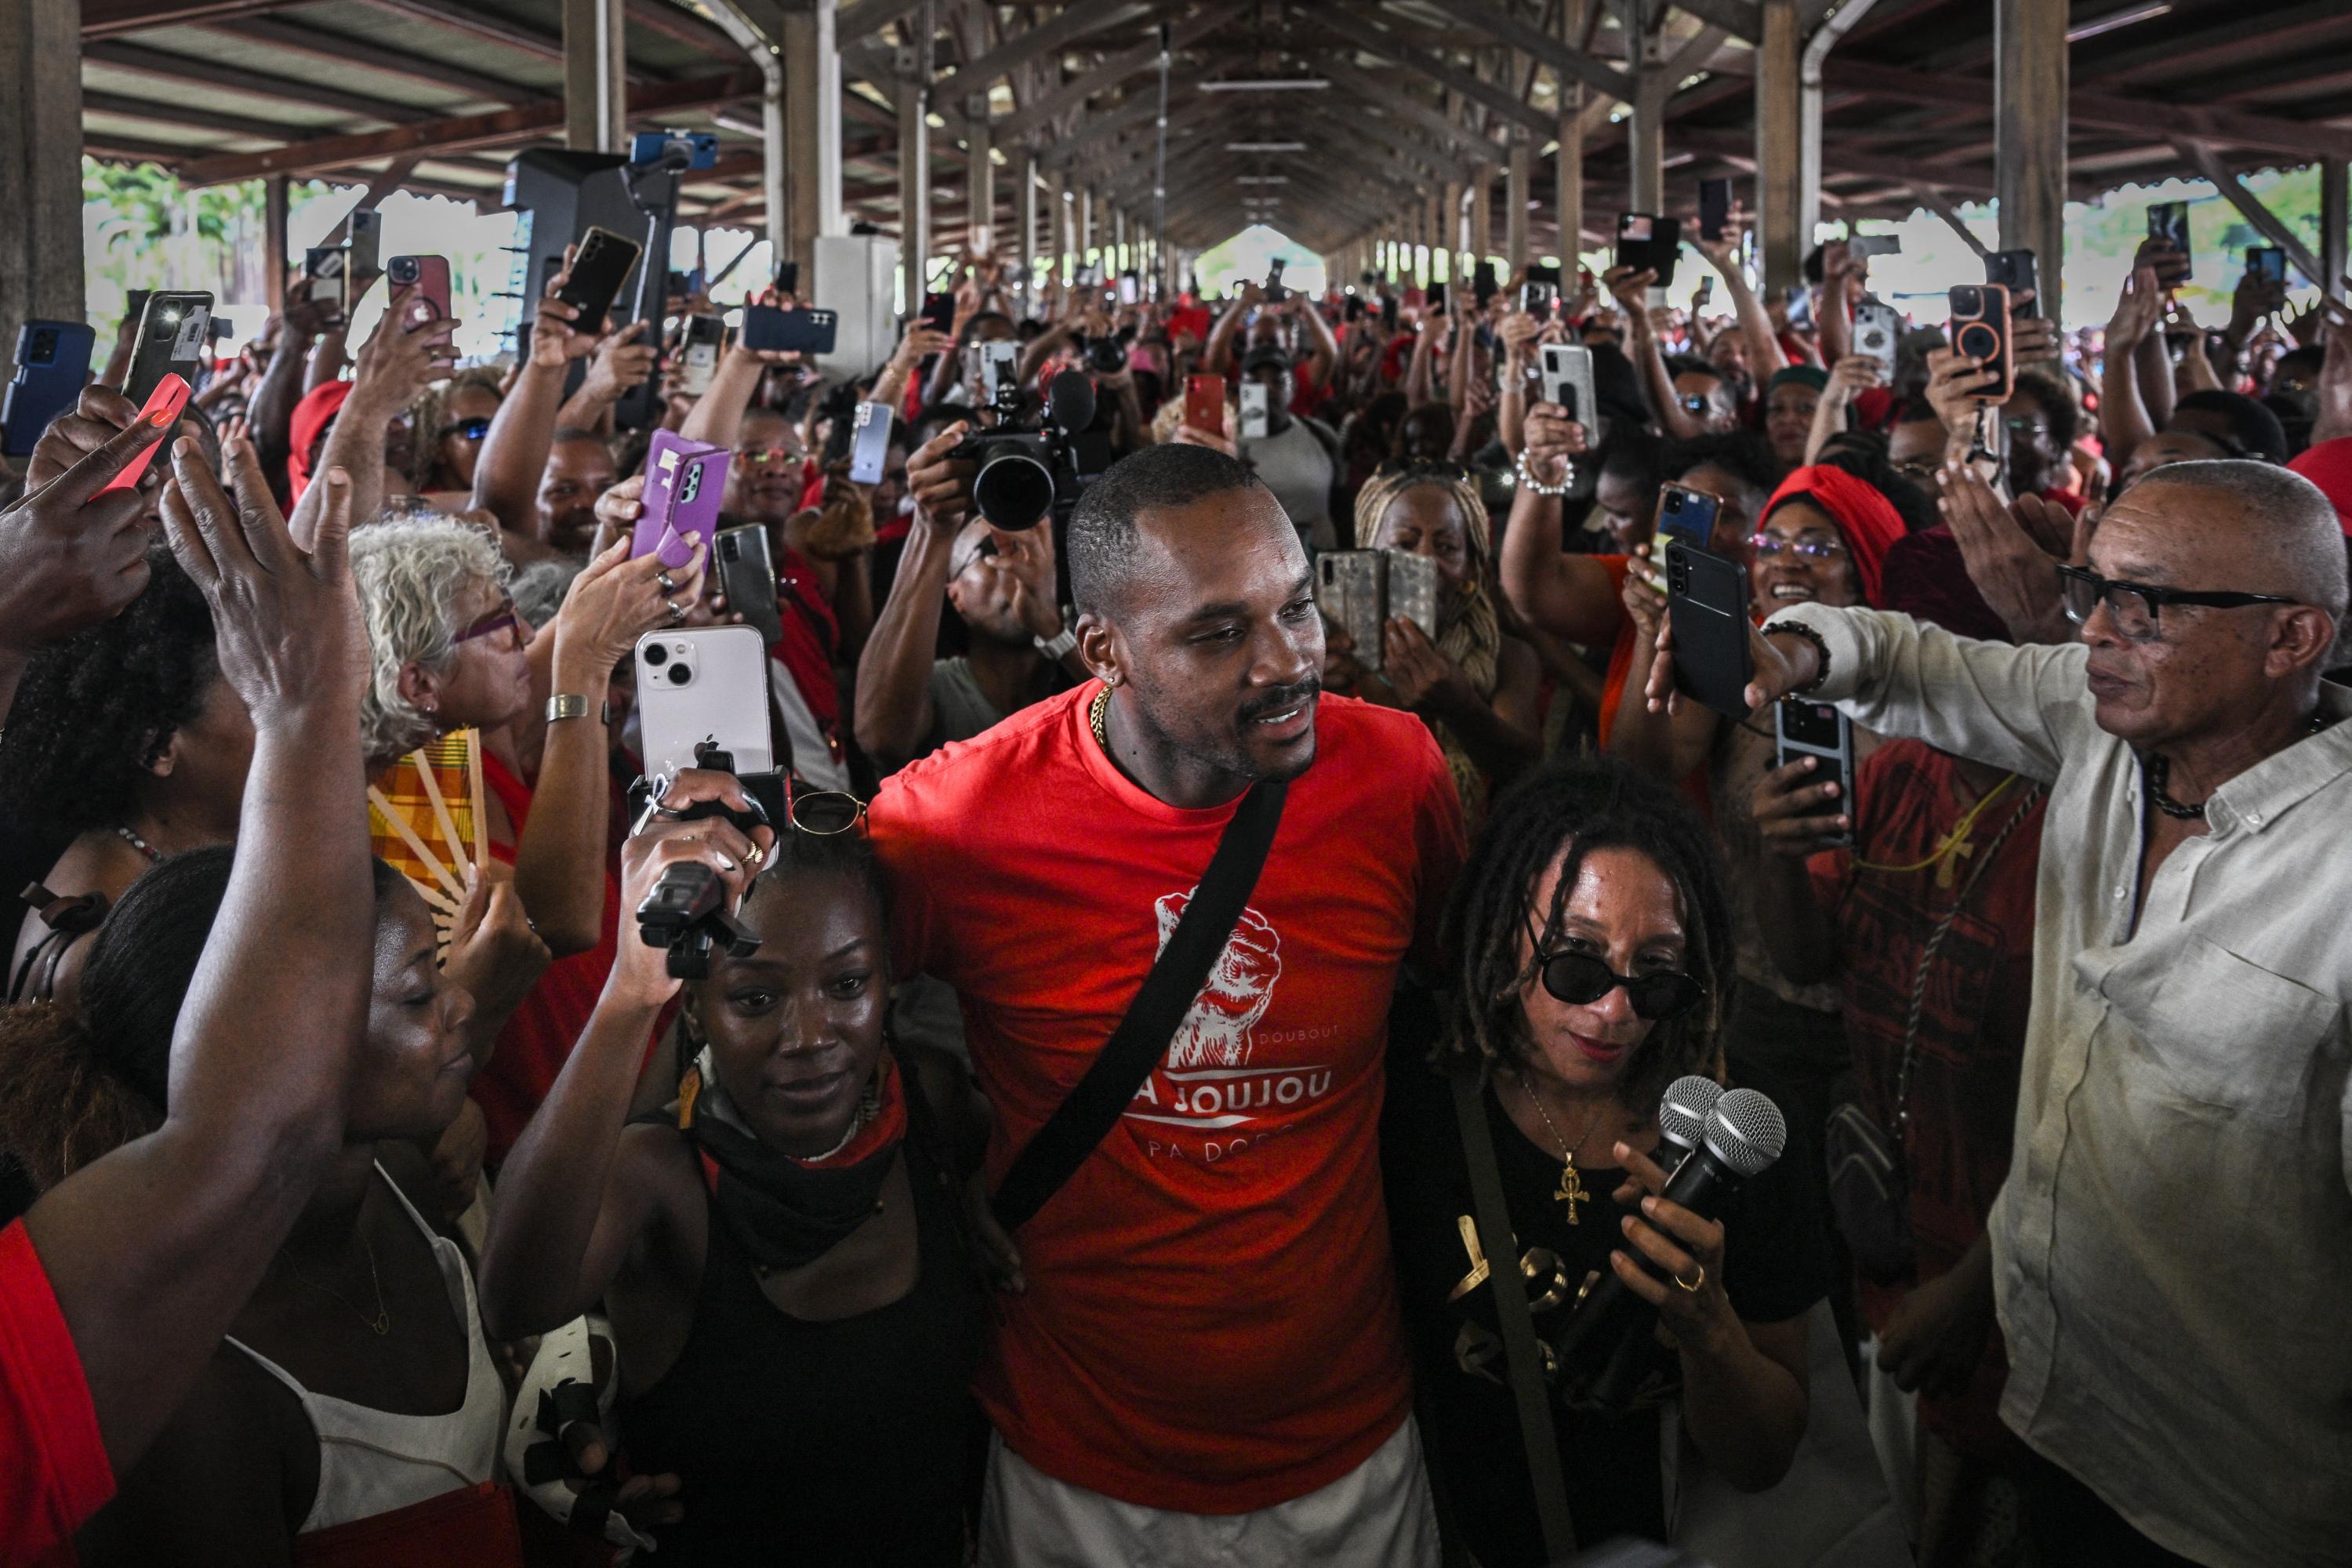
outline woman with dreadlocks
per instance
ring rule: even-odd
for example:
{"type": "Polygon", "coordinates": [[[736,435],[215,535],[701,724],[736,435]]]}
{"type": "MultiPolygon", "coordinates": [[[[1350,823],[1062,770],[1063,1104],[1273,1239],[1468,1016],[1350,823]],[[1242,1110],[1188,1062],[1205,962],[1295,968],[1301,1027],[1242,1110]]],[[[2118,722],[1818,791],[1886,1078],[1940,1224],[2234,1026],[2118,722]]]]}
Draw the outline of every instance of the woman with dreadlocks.
{"type": "Polygon", "coordinates": [[[1541,757],[1537,709],[1540,669],[1531,647],[1503,631],[1497,611],[1488,516],[1474,479],[1457,466],[1418,465],[1376,474],[1357,495],[1354,529],[1361,548],[1402,551],[1433,562],[1438,581],[1438,627],[1434,641],[1412,619],[1395,615],[1384,628],[1380,672],[1366,668],[1344,631],[1327,629],[1325,688],[1419,714],[1438,739],[1472,829],[1482,819],[1490,790],[1507,784],[1541,757]]]}
{"type": "Polygon", "coordinates": [[[1721,858],[1694,809],[1670,788],[1612,761],[1552,764],[1502,794],[1457,882],[1446,925],[1453,1001],[1434,1061],[1392,1053],[1381,1142],[1394,1246],[1432,1478],[1446,1530],[1487,1568],[1519,1568],[1547,1560],[1494,1303],[1496,1274],[1523,1284],[1539,1342],[1568,1505],[1580,1541],[1626,1533],[1664,1541],[1667,1527],[1661,1426],[1671,1409],[1707,1465],[1735,1487],[1762,1490],[1785,1474],[1808,1420],[1803,1314],[1824,1292],[1827,1256],[1794,1163],[1783,1161],[1741,1188],[1712,1222],[1659,1198],[1657,1101],[1675,1078],[1719,1072],[1718,1032],[1733,973],[1721,858]],[[1579,1364],[1553,1352],[1586,1283],[1612,1273],[1653,1307],[1672,1345],[1644,1341],[1643,1379],[1629,1407],[1572,1407],[1579,1364]],[[1509,1225],[1522,1257],[1489,1264],[1477,1239],[1472,1173],[1451,1083],[1459,1076],[1475,1082],[1509,1225]]]}
{"type": "MultiPolygon", "coordinates": [[[[485,1318],[502,1335],[549,1331],[604,1302],[618,1355],[617,1441],[638,1476],[675,1475],[681,1518],[653,1529],[663,1565],[786,1562],[815,1567],[956,1568],[965,1561],[966,1513],[985,1429],[967,1388],[981,1354],[983,1298],[961,1237],[960,1202],[984,1134],[957,1079],[902,1053],[885,1035],[891,971],[884,891],[854,797],[821,791],[795,796],[790,823],[747,837],[723,816],[656,823],[624,847],[624,908],[638,908],[668,867],[699,863],[719,878],[756,952],[713,951],[706,977],[684,985],[683,1026],[695,1054],[667,1111],[630,1121],[645,1036],[679,986],[660,948],[625,942],[586,1031],[502,1169],[482,1271],[485,1318]]],[[[668,789],[666,815],[702,798],[747,807],[731,776],[689,770],[668,789]]]]}

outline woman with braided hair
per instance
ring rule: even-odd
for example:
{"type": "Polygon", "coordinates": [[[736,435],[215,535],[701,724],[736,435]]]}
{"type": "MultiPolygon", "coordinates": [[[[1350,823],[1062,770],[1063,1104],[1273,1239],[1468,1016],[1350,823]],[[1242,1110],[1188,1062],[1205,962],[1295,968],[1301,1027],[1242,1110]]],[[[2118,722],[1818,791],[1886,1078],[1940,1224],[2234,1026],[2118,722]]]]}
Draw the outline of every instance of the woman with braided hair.
{"type": "Polygon", "coordinates": [[[1454,888],[1444,932],[1452,1004],[1433,1059],[1392,1050],[1380,1142],[1403,1314],[1414,1360],[1419,1410],[1443,1529],[1486,1568],[1528,1568],[1548,1561],[1494,1301],[1496,1277],[1524,1288],[1540,1354],[1566,1499],[1579,1541],[1632,1534],[1663,1542],[1668,1523],[1662,1424],[1669,1408],[1708,1468],[1736,1489],[1761,1491],[1786,1473],[1809,1419],[1805,1314],[1823,1294],[1829,1261],[1798,1163],[1784,1159],[1739,1188],[1709,1221],[1662,1198],[1657,1108],[1664,1087],[1686,1073],[1720,1077],[1719,1033],[1735,974],[1722,859],[1694,808],[1670,786],[1612,760],[1554,763],[1501,793],[1454,888]],[[1583,1288],[1611,1273],[1652,1307],[1671,1344],[1642,1340],[1633,1398],[1601,1406],[1584,1393],[1594,1367],[1564,1336],[1583,1288]],[[1478,1241],[1471,1166],[1453,1082],[1473,1081],[1518,1259],[1487,1259],[1478,1241]]]}
{"type": "Polygon", "coordinates": [[[1377,673],[1360,657],[1343,630],[1327,629],[1325,688],[1421,715],[1440,743],[1472,829],[1483,817],[1488,794],[1540,760],[1537,709],[1540,670],[1533,649],[1504,630],[1498,612],[1488,516],[1475,479],[1458,466],[1412,465],[1375,474],[1356,500],[1354,535],[1362,548],[1395,550],[1422,556],[1435,564],[1439,588],[1436,639],[1403,616],[1392,616],[1385,628],[1377,673]]]}

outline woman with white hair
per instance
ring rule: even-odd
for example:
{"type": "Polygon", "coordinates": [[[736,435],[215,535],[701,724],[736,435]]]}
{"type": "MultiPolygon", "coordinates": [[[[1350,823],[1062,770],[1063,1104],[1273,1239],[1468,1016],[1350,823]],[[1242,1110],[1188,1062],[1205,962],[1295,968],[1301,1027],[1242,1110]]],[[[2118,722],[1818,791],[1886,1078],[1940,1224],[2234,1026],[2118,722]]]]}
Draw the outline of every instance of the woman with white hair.
{"type": "Polygon", "coordinates": [[[373,677],[362,704],[362,738],[373,771],[439,736],[467,726],[480,731],[489,856],[506,867],[532,929],[556,962],[516,1008],[474,1093],[488,1125],[491,1159],[500,1159],[545,1091],[588,1017],[613,962],[617,911],[606,839],[611,791],[604,698],[612,671],[645,632],[684,622],[701,588],[701,557],[672,572],[653,556],[629,560],[625,539],[593,560],[574,582],[547,631],[536,636],[508,594],[509,568],[492,534],[462,520],[411,517],[356,531],[350,551],[370,635],[373,677]]]}

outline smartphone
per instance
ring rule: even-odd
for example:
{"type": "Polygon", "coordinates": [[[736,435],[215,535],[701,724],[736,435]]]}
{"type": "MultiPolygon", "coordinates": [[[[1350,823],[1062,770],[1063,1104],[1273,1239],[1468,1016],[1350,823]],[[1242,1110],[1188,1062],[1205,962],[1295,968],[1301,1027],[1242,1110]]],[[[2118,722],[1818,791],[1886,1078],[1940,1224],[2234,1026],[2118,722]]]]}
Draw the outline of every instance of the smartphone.
{"type": "Polygon", "coordinates": [[[2189,205],[2185,201],[2150,204],[2147,211],[2147,237],[2171,246],[2179,254],[2179,259],[2158,267],[2158,281],[2168,289],[2188,279],[2191,272],[2189,225],[2189,205]]]}
{"type": "Polygon", "coordinates": [[[767,646],[761,631],[747,625],[653,632],[635,644],[636,697],[646,773],[669,775],[696,765],[696,746],[708,742],[730,754],[739,775],[772,771],[775,758],[770,721],[767,646]]]}
{"type": "MultiPolygon", "coordinates": [[[[635,525],[631,550],[632,559],[656,554],[674,534],[680,542],[698,536],[706,547],[706,565],[723,491],[730,453],[726,448],[687,439],[674,432],[656,429],[650,439],[641,500],[643,511],[635,525]]],[[[683,564],[682,544],[673,543],[664,558],[667,564],[683,564]]]]}
{"type": "Polygon", "coordinates": [[[1653,287],[1663,289],[1671,286],[1680,246],[1680,219],[1641,214],[1626,214],[1619,216],[1615,258],[1618,266],[1655,271],[1653,287]]]}
{"type": "Polygon", "coordinates": [[[381,212],[372,207],[360,207],[353,210],[349,216],[346,273],[354,293],[362,289],[382,270],[380,259],[383,217],[381,212]]]}
{"type": "Polygon", "coordinates": [[[1676,689],[1707,707],[1738,721],[1750,713],[1743,694],[1753,675],[1746,571],[1738,561],[1693,548],[1682,539],[1669,537],[1665,548],[1668,612],[1673,633],[1673,675],[1676,689]]]}
{"type": "Polygon", "coordinates": [[[837,331],[837,311],[807,308],[786,310],[754,304],[744,309],[741,337],[744,346],[751,350],[826,354],[834,352],[837,331]]]}
{"type": "MultiPolygon", "coordinates": [[[[1829,810],[1853,817],[1854,810],[1854,751],[1851,721],[1835,707],[1786,697],[1774,705],[1776,733],[1775,768],[1809,757],[1821,759],[1816,770],[1816,782],[1836,781],[1840,793],[1829,810]]],[[[1827,842],[1849,846],[1853,840],[1851,832],[1832,836],[1827,842]]]]}
{"type": "Polygon", "coordinates": [[[342,247],[312,247],[306,250],[304,265],[305,288],[309,298],[315,301],[332,303],[341,310],[347,310],[345,281],[347,253],[342,247]]]}
{"type": "Polygon", "coordinates": [[[1019,404],[1018,363],[1022,346],[1014,340],[983,341],[971,345],[975,352],[975,383],[980,394],[980,406],[1011,410],[1019,404]]]}
{"type": "Polygon", "coordinates": [[[0,451],[9,456],[29,456],[51,421],[76,406],[88,378],[94,350],[94,330],[86,323],[32,319],[20,324],[11,380],[0,399],[0,451]]]}
{"type": "Polygon", "coordinates": [[[783,636],[770,539],[763,526],[754,524],[722,530],[718,533],[715,543],[719,582],[730,608],[744,616],[745,623],[758,630],[766,647],[773,647],[783,636]]]}
{"type": "Polygon", "coordinates": [[[1855,307],[1853,327],[1853,352],[1875,361],[1891,384],[1895,370],[1899,338],[1900,318],[1892,308],[1875,300],[1865,300],[1855,307]]]}
{"type": "Polygon", "coordinates": [[[1267,439],[1270,429],[1270,413],[1268,391],[1261,382],[1244,382],[1239,390],[1240,439],[1246,441],[1267,439]]]}
{"type": "Polygon", "coordinates": [[[1547,317],[1554,313],[1559,297],[1558,283],[1530,279],[1522,283],[1519,299],[1519,310],[1531,315],[1547,317]]]}
{"type": "Polygon", "coordinates": [[[210,346],[210,321],[214,297],[209,291],[157,291],[147,298],[135,339],[131,363],[122,393],[131,401],[144,405],[166,374],[175,374],[192,385],[200,376],[202,364],[210,346]]]}
{"type": "Polygon", "coordinates": [[[1597,445],[1601,438],[1591,348],[1580,343],[1546,343],[1539,346],[1539,372],[1543,399],[1565,409],[1570,416],[1585,427],[1588,442],[1597,445]]]}
{"type": "Polygon", "coordinates": [[[1712,273],[1701,277],[1694,290],[1692,306],[1695,310],[1703,307],[1711,300],[1715,280],[1712,273]]]}
{"type": "Polygon", "coordinates": [[[1998,372],[1998,382],[1974,395],[2003,402],[2014,393],[2015,382],[2011,331],[2010,295],[2006,288],[1989,284],[1954,286],[1949,289],[1950,341],[1956,352],[1976,358],[1998,372]]]}
{"type": "Polygon", "coordinates": [[[856,405],[849,477],[856,484],[878,485],[886,476],[891,414],[886,405],[866,400],[856,405]]]}
{"type": "Polygon", "coordinates": [[[1187,377],[1183,422],[1196,429],[1221,436],[1224,434],[1225,384],[1222,376],[1193,374],[1187,377]]]}
{"type": "Polygon", "coordinates": [[[1444,312],[1446,301],[1446,283],[1443,280],[1433,280],[1428,286],[1425,296],[1426,310],[1433,315],[1444,312]]]}
{"type": "Polygon", "coordinates": [[[1722,239],[1728,218],[1732,196],[1732,181],[1728,178],[1702,179],[1699,184],[1699,237],[1706,241],[1714,242],[1722,239]]]}
{"type": "Polygon", "coordinates": [[[697,314],[687,318],[679,358],[679,388],[694,396],[707,393],[714,377],[723,347],[726,331],[724,321],[719,316],[697,314]]]}
{"type": "Polygon", "coordinates": [[[1343,300],[1343,321],[1351,324],[1363,319],[1367,311],[1366,300],[1350,292],[1343,300]]]}
{"type": "Polygon", "coordinates": [[[1664,539],[1681,542],[1692,550],[1710,553],[1720,506],[1717,497],[1675,483],[1662,485],[1656,532],[1664,539]]]}
{"type": "Polygon", "coordinates": [[[448,319],[452,313],[450,265],[445,257],[404,255],[391,258],[386,269],[387,281],[394,289],[414,287],[417,291],[404,312],[404,327],[411,329],[431,321],[448,319]]]}
{"type": "Polygon", "coordinates": [[[1474,267],[1473,284],[1474,300],[1482,310],[1499,289],[1492,262],[1479,261],[1474,267]]]}
{"type": "Polygon", "coordinates": [[[2286,255],[2283,248],[2274,247],[2252,247],[2246,251],[2246,268],[2249,275],[2263,282],[2284,285],[2286,281],[2286,255]]]}
{"type": "Polygon", "coordinates": [[[1383,332],[1393,333],[1398,326],[1400,301],[1396,296],[1389,295],[1382,299],[1381,308],[1381,318],[1383,332]]]}
{"type": "Polygon", "coordinates": [[[1140,301],[1140,284],[1136,273],[1121,273],[1117,281],[1117,292],[1118,302],[1123,305],[1134,305],[1140,301]]]}
{"type": "Polygon", "coordinates": [[[1815,325],[1812,313],[1811,289],[1804,284],[1795,284],[1788,287],[1784,294],[1786,320],[1789,327],[1795,331],[1811,331],[1815,325]]]}
{"type": "Polygon", "coordinates": [[[1315,560],[1317,607],[1327,621],[1349,639],[1355,663],[1376,673],[1382,668],[1384,620],[1381,552],[1370,549],[1319,552],[1315,560]]]}
{"type": "Polygon", "coordinates": [[[924,296],[919,317],[922,324],[941,333],[951,333],[954,329],[955,302],[952,293],[932,292],[924,296]]]}
{"type": "Polygon", "coordinates": [[[1279,302],[1287,299],[1289,292],[1282,281],[1286,260],[1278,258],[1270,261],[1265,292],[1269,301],[1279,302]]]}
{"type": "Polygon", "coordinates": [[[2038,268],[2035,253],[2030,247],[1990,252],[1985,258],[1986,282],[2000,285],[2010,290],[2014,316],[2039,316],[2038,268]],[[2037,296],[2032,309],[2016,306],[2019,296],[2031,290],[2037,296]]]}
{"type": "Polygon", "coordinates": [[[177,374],[165,374],[142,408],[142,416],[155,416],[158,437],[131,458],[100,492],[134,488],[147,470],[154,456],[173,437],[176,424],[190,397],[190,384],[177,374]]]}
{"type": "Polygon", "coordinates": [[[1847,253],[1850,259],[1864,259],[1875,256],[1901,254],[1900,236],[1889,235],[1863,236],[1854,234],[1847,242],[1847,253]]]}
{"type": "Polygon", "coordinates": [[[635,265],[643,247],[637,242],[601,226],[591,226],[575,250],[570,278],[556,298],[578,310],[578,317],[571,325],[575,331],[602,334],[612,305],[635,265]]]}
{"type": "Polygon", "coordinates": [[[773,282],[774,290],[779,294],[798,297],[799,263],[794,260],[786,260],[778,263],[775,269],[773,282]]]}
{"type": "Polygon", "coordinates": [[[1402,617],[1413,621],[1434,644],[1437,635],[1439,582],[1434,561],[1420,554],[1396,550],[1381,551],[1382,558],[1382,620],[1402,617]]]}

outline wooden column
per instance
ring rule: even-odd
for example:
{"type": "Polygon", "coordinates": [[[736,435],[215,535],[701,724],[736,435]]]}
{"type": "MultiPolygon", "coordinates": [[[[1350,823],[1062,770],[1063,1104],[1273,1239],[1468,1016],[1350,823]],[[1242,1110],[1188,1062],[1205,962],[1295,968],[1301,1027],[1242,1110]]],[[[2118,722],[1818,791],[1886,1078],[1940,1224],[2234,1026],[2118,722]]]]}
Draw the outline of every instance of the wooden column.
{"type": "Polygon", "coordinates": [[[2346,276],[2352,256],[2347,256],[2347,162],[2340,157],[2321,160],[2319,256],[2325,276],[2317,280],[2325,294],[2340,301],[2348,298],[2346,276]]]}
{"type": "Polygon", "coordinates": [[[788,216],[784,249],[802,265],[803,280],[814,277],[814,238],[843,233],[840,63],[836,35],[837,0],[808,0],[803,6],[782,14],[784,75],[782,187],[788,216]]]}
{"type": "Polygon", "coordinates": [[[624,0],[563,0],[562,19],[566,144],[573,150],[609,153],[626,151],[626,90],[624,0]]]}
{"type": "Polygon", "coordinates": [[[1057,169],[1049,175],[1047,183],[1046,246],[1048,259],[1056,279],[1066,288],[1070,279],[1068,268],[1068,205],[1066,175],[1057,169]]]}
{"type": "Polygon", "coordinates": [[[2066,0],[1995,0],[1995,124],[1999,231],[2002,248],[2032,248],[2037,256],[2037,279],[2042,292],[2035,312],[2052,320],[2063,320],[2061,292],[2063,264],[2063,215],[2067,173],[2068,10],[2066,0]]]}
{"type": "Polygon", "coordinates": [[[1078,221],[1076,251],[1082,261],[1087,261],[1097,254],[1096,231],[1096,195],[1091,185],[1079,190],[1076,206],[1078,221]]]}
{"type": "Polygon", "coordinates": [[[1446,268],[1449,279],[1466,275],[1462,259],[1466,253],[1466,221],[1465,214],[1465,192],[1461,181],[1447,181],[1443,196],[1441,244],[1449,258],[1446,268]]]}
{"type": "Polygon", "coordinates": [[[289,176],[280,174],[268,177],[265,182],[263,274],[266,300],[271,312],[282,312],[285,307],[289,264],[289,176]]]}
{"type": "Polygon", "coordinates": [[[974,242],[994,243],[995,182],[985,96],[976,95],[967,101],[965,111],[967,126],[967,224],[972,227],[974,242]]]}
{"type": "Polygon", "coordinates": [[[1471,268],[1488,259],[1494,252],[1492,216],[1492,191],[1494,170],[1490,165],[1481,164],[1475,168],[1470,203],[1469,226],[1470,237],[1469,251],[1471,268]]]}
{"type": "Polygon", "coordinates": [[[1532,148],[1524,129],[1515,127],[1510,133],[1506,184],[1506,257],[1514,274],[1522,271],[1529,261],[1528,210],[1532,175],[1532,148]]]}
{"type": "Polygon", "coordinates": [[[919,78],[900,82],[898,87],[898,199],[903,265],[906,269],[906,305],[910,313],[918,310],[928,289],[928,263],[930,252],[930,205],[929,157],[929,83],[919,78]]]}
{"type": "Polygon", "coordinates": [[[1665,81],[1659,55],[1657,32],[1652,22],[1661,8],[1652,0],[1624,0],[1622,15],[1627,36],[1628,67],[1635,80],[1635,99],[1627,121],[1630,210],[1654,215],[1664,212],[1664,102],[1672,84],[1665,81]]]}
{"type": "MultiPolygon", "coordinates": [[[[0,345],[12,353],[20,324],[28,318],[82,322],[86,316],[82,215],[80,41],[81,0],[0,0],[0,210],[8,219],[0,228],[0,345]]],[[[100,323],[98,359],[102,361],[113,322],[100,323]]]]}
{"type": "MultiPolygon", "coordinates": [[[[1584,222],[1583,157],[1583,110],[1587,89],[1580,80],[1556,68],[1554,72],[1558,100],[1557,159],[1555,170],[1555,213],[1559,253],[1563,272],[1563,289],[1573,294],[1584,222]]],[[[1580,39],[1582,22],[1591,0],[1566,0],[1560,8],[1560,37],[1572,47],[1580,39]]]]}
{"type": "Polygon", "coordinates": [[[1018,257],[1023,271],[1022,295],[1025,310],[1034,310],[1039,298],[1035,276],[1038,260],[1038,213],[1039,189],[1037,160],[1034,151],[1023,151],[1018,161],[1021,172],[1017,204],[1018,257]]]}
{"type": "Polygon", "coordinates": [[[1801,281],[1802,258],[1811,242],[1811,226],[1804,211],[1800,23],[1796,0],[1763,0],[1760,38],[1756,52],[1756,164],[1754,205],[1764,289],[1770,299],[1801,281]]]}

